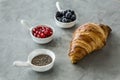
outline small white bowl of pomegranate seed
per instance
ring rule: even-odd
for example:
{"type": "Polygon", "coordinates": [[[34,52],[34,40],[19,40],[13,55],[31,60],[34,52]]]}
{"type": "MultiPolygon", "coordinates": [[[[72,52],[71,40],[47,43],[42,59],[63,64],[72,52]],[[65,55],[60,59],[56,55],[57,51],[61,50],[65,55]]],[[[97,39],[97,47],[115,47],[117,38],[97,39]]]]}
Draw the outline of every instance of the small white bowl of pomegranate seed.
{"type": "Polygon", "coordinates": [[[35,43],[44,44],[50,42],[53,38],[54,34],[54,30],[51,26],[45,25],[38,25],[38,26],[30,28],[30,33],[32,37],[33,41],[37,42],[35,43]]]}

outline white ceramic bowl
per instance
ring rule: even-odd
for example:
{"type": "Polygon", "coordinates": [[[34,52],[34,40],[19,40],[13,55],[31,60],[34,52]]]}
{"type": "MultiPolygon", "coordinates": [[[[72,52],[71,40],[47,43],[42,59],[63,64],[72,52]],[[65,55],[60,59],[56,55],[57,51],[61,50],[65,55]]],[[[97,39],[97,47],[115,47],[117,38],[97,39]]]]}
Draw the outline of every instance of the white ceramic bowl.
{"type": "Polygon", "coordinates": [[[66,22],[68,23],[58,21],[55,16],[54,18],[57,26],[58,26],[62,28],[70,28],[72,27],[76,24],[76,20],[75,20],[71,22],[66,22]]]}
{"type": "Polygon", "coordinates": [[[25,66],[30,67],[35,71],[40,72],[44,72],[49,70],[53,67],[55,60],[55,56],[54,52],[50,51],[52,50],[44,49],[37,49],[33,51],[28,55],[28,60],[25,62],[19,61],[15,61],[13,64],[14,66],[23,67],[25,66]],[[52,62],[46,65],[42,66],[37,66],[32,64],[31,62],[33,58],[41,54],[45,54],[48,55],[52,58],[52,62]]]}
{"type": "Polygon", "coordinates": [[[50,27],[52,26],[47,25],[46,26],[51,28],[53,32],[54,33],[50,36],[45,38],[38,38],[34,36],[33,37],[32,30],[34,28],[36,27],[34,27],[30,28],[30,34],[34,42],[35,42],[39,44],[45,44],[51,41],[52,41],[52,40],[54,36],[55,32],[54,28],[50,27]]]}
{"type": "MultiPolygon", "coordinates": [[[[76,20],[75,20],[71,22],[66,22],[68,23],[58,21],[56,18],[56,13],[54,17],[57,27],[58,26],[62,28],[69,28],[73,27],[76,23],[76,20]]],[[[65,11],[61,9],[58,1],[56,2],[56,6],[59,12],[63,11],[65,11]]]]}

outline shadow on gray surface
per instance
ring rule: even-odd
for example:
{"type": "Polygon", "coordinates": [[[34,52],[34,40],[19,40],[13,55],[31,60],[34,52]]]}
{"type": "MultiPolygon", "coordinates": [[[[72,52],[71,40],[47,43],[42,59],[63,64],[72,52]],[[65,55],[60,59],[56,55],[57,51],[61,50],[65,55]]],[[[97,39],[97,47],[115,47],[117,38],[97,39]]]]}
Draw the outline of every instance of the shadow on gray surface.
{"type": "Polygon", "coordinates": [[[31,68],[28,72],[31,75],[35,77],[37,77],[37,80],[41,80],[41,77],[42,77],[42,79],[45,79],[45,80],[50,78],[51,80],[54,80],[55,77],[58,75],[58,72],[56,71],[57,68],[55,68],[58,67],[57,65],[54,65],[53,68],[47,71],[44,72],[37,72],[32,70],[31,68]],[[52,79],[51,78],[52,78],[52,79]]]}

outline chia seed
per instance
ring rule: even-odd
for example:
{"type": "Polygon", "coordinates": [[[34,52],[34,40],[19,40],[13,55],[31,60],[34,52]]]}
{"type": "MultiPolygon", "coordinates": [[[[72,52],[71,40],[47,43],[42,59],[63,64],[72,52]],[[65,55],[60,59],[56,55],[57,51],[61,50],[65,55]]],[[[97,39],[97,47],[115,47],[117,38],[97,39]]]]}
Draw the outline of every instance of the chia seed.
{"type": "Polygon", "coordinates": [[[42,55],[39,55],[33,58],[31,62],[33,65],[39,66],[43,66],[51,63],[52,62],[52,58],[48,55],[44,54],[40,54],[42,55]]]}

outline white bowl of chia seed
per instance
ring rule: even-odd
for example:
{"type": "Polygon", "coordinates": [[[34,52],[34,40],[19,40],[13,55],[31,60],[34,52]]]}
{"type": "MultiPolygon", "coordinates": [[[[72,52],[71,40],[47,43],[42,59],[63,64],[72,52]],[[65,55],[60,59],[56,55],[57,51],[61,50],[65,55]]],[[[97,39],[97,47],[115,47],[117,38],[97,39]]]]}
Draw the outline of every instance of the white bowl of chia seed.
{"type": "Polygon", "coordinates": [[[22,67],[26,67],[24,66],[28,67],[31,67],[32,70],[39,72],[44,72],[49,70],[53,67],[55,60],[55,56],[54,52],[50,51],[52,50],[44,49],[37,49],[33,51],[28,55],[28,57],[27,61],[23,62],[25,61],[16,61],[12,64],[15,66],[22,67]]]}

